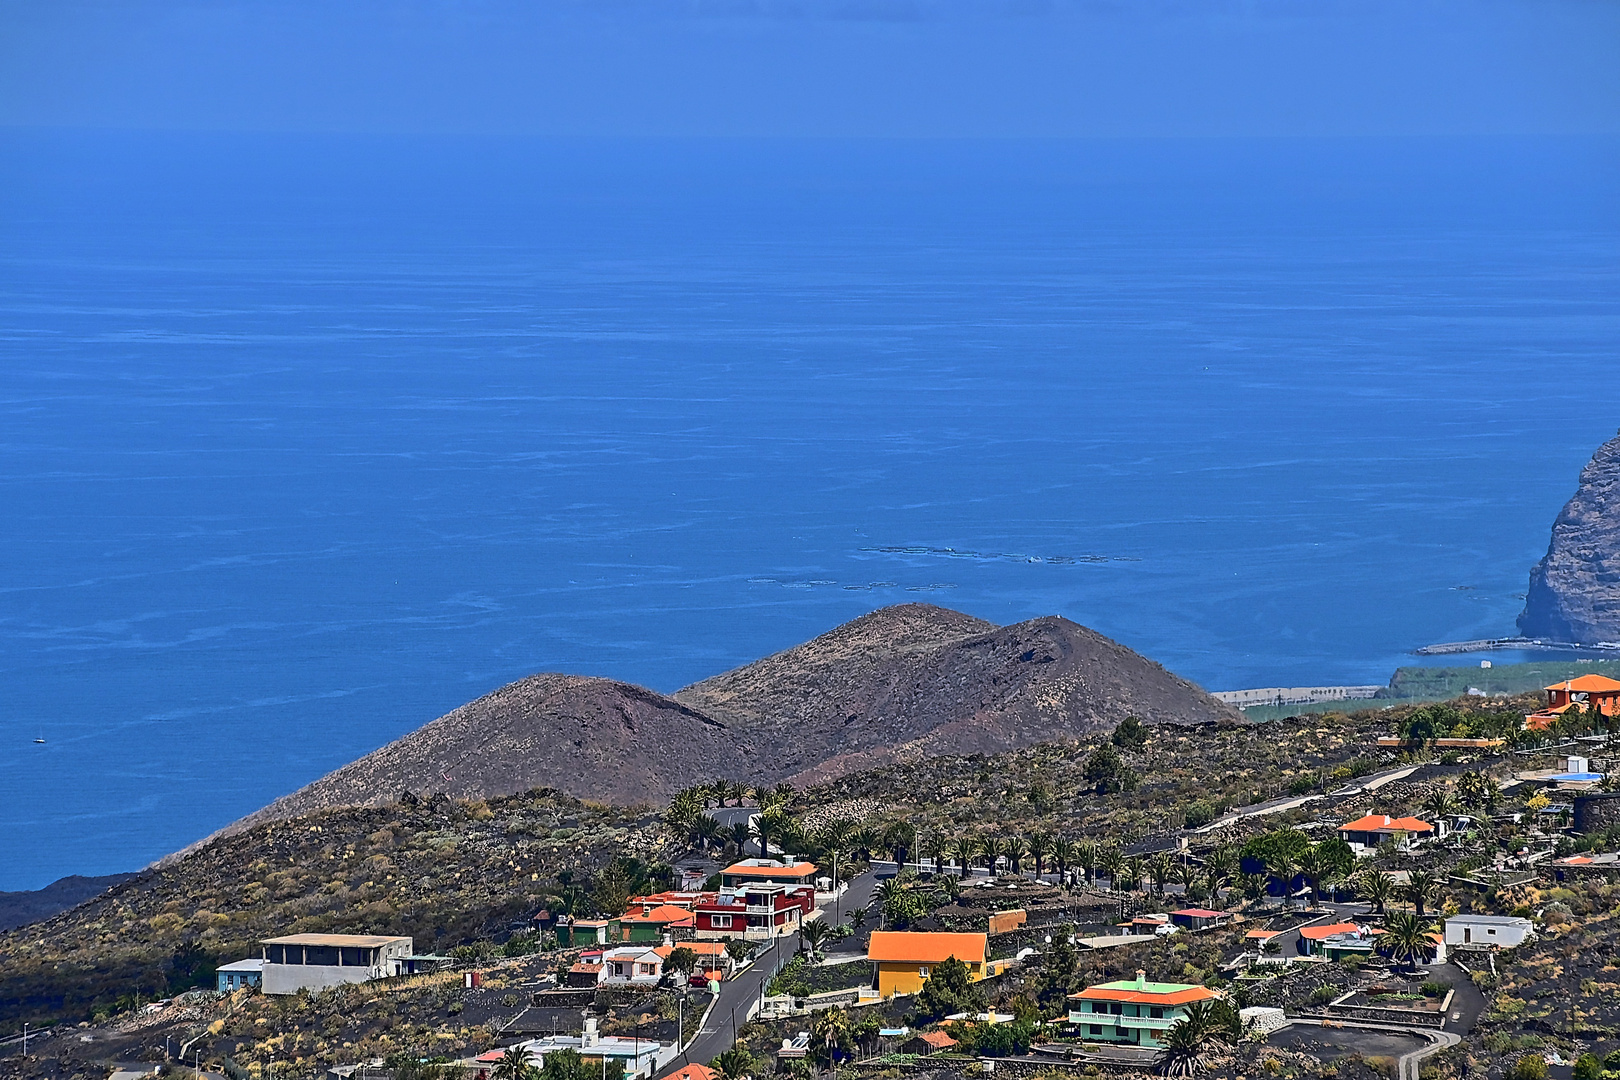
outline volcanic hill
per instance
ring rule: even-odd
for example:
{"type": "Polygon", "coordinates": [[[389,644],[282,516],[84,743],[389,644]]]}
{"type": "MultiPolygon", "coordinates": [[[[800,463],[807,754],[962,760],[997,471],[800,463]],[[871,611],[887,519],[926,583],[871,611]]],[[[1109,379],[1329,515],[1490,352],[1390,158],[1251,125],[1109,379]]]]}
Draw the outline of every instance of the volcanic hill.
{"type": "Polygon", "coordinates": [[[1125,647],[1069,620],[1049,616],[1005,628],[933,605],[911,604],[879,609],[801,645],[665,696],[611,680],[551,674],[530,676],[471,702],[244,818],[224,832],[329,807],[390,804],[404,791],[482,798],[544,787],[620,805],[661,802],[680,789],[717,778],[763,782],[813,783],[874,766],[938,754],[993,752],[1094,733],[1134,714],[1145,720],[1190,723],[1239,720],[1237,712],[1125,647]]]}
{"type": "Polygon", "coordinates": [[[1531,571],[1526,607],[1518,620],[1520,632],[1527,637],[1582,644],[1620,641],[1620,434],[1600,447],[1581,473],[1577,490],[1554,522],[1548,553],[1531,571]]]}

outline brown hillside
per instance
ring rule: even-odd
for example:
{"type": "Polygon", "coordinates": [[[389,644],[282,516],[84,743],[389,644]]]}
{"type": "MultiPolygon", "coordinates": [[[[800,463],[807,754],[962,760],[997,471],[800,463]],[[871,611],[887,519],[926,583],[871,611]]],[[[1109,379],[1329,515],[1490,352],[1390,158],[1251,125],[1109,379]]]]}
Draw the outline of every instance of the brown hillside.
{"type": "Polygon", "coordinates": [[[679,691],[675,699],[720,718],[751,737],[761,769],[800,782],[819,782],[860,769],[933,755],[1000,751],[1086,735],[1114,725],[1131,713],[1145,720],[1187,723],[1240,719],[1236,711],[1126,647],[1066,619],[1050,616],[1002,628],[930,605],[906,605],[872,613],[801,646],[679,691]]]}
{"type": "Polygon", "coordinates": [[[1239,714],[1132,651],[1077,624],[1053,616],[1004,628],[936,605],[907,604],[874,611],[801,645],[686,688],[672,698],[617,681],[552,674],[531,676],[478,699],[272,803],[215,835],[335,806],[378,806],[407,791],[473,799],[543,788],[624,805],[661,802],[682,788],[715,779],[815,782],[867,768],[933,755],[999,751],[1085,735],[1116,724],[1130,712],[1149,721],[1237,720],[1239,714]]]}
{"type": "Polygon", "coordinates": [[[749,753],[722,724],[646,688],[599,678],[544,674],[519,680],[467,704],[281,798],[214,835],[228,835],[257,824],[339,806],[381,806],[397,800],[402,792],[446,794],[454,798],[479,798],[545,788],[623,805],[662,802],[679,789],[718,778],[751,774],[749,753]]]}

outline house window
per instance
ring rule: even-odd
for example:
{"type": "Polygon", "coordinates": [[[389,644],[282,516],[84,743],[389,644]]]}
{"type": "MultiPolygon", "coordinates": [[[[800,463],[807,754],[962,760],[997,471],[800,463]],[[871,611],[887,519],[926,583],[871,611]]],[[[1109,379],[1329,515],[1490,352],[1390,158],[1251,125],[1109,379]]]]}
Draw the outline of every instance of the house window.
{"type": "Polygon", "coordinates": [[[1099,1024],[1088,1024],[1090,1034],[1095,1035],[1102,1035],[1102,1026],[1099,1024]]]}
{"type": "Polygon", "coordinates": [[[730,928],[732,924],[732,916],[728,914],[711,915],[711,923],[716,928],[730,928]]]}
{"type": "Polygon", "coordinates": [[[639,965],[641,973],[645,975],[651,975],[655,973],[655,965],[648,963],[643,963],[639,965]]]}
{"type": "Polygon", "coordinates": [[[1122,1005],[1116,1002],[1114,1003],[1109,1003],[1109,1013],[1116,1016],[1122,1015],[1123,1011],[1122,1005]]]}
{"type": "Polygon", "coordinates": [[[927,966],[920,966],[918,970],[920,977],[924,979],[928,978],[930,974],[930,968],[927,966]]]}
{"type": "Polygon", "coordinates": [[[1163,1007],[1150,1007],[1150,1018],[1155,1019],[1162,1019],[1164,1016],[1164,1011],[1163,1007]]]}

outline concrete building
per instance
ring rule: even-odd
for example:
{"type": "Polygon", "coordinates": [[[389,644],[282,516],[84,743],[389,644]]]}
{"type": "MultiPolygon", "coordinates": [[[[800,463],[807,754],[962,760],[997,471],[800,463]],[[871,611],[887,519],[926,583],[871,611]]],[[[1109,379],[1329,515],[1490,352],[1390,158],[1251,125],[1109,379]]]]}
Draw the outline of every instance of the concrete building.
{"type": "Polygon", "coordinates": [[[1446,918],[1443,938],[1448,946],[1464,948],[1509,948],[1514,947],[1535,936],[1534,924],[1528,919],[1520,917],[1462,914],[1446,918]]]}
{"type": "Polygon", "coordinates": [[[412,937],[335,934],[296,934],[262,941],[262,991],[267,994],[293,994],[303,989],[318,990],[401,974],[403,962],[414,954],[412,937]]]}
{"type": "Polygon", "coordinates": [[[1215,998],[1216,992],[1199,985],[1148,982],[1140,969],[1133,979],[1095,985],[1069,997],[1069,1022],[1077,1026],[1081,1038],[1148,1047],[1160,1047],[1165,1032],[1184,1015],[1191,1004],[1215,998]]]}
{"type": "MultiPolygon", "coordinates": [[[[526,1051],[531,1063],[537,1067],[543,1067],[546,1056],[560,1050],[575,1050],[588,1065],[599,1065],[609,1061],[622,1062],[626,1080],[649,1080],[677,1056],[674,1044],[664,1044],[650,1038],[600,1036],[595,1018],[587,1018],[582,1035],[552,1035],[516,1044],[526,1051]]],[[[479,1065],[498,1063],[501,1051],[492,1051],[475,1059],[479,1065]]]]}

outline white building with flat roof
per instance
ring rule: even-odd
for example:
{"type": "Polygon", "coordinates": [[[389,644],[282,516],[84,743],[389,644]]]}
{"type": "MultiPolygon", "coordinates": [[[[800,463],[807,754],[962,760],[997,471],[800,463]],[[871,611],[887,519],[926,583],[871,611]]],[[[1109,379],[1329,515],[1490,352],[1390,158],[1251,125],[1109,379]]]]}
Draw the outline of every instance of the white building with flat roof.
{"type": "Polygon", "coordinates": [[[1465,948],[1512,948],[1535,936],[1534,924],[1528,919],[1520,917],[1464,914],[1446,918],[1444,928],[1444,939],[1447,946],[1465,948]]]}
{"type": "Polygon", "coordinates": [[[405,961],[414,954],[412,937],[395,936],[305,933],[269,939],[260,942],[263,951],[262,992],[266,994],[294,994],[303,989],[314,991],[402,974],[405,961]]]}

